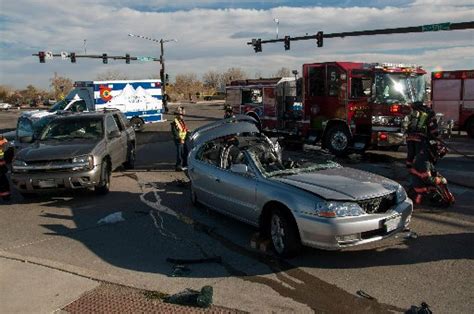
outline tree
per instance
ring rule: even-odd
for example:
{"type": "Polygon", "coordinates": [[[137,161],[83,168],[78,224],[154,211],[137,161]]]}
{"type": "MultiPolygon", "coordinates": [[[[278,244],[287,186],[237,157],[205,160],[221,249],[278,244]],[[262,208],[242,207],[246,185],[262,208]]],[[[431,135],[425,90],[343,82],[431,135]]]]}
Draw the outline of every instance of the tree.
{"type": "Polygon", "coordinates": [[[283,67],[278,70],[277,71],[274,75],[274,77],[290,77],[291,75],[291,71],[290,69],[286,67],[283,67]]]}
{"type": "Polygon", "coordinates": [[[176,76],[175,83],[173,87],[173,93],[175,93],[172,98],[182,99],[186,99],[192,101],[194,95],[199,95],[202,90],[202,82],[198,80],[195,73],[186,73],[184,74],[177,74],[176,76]]]}
{"type": "Polygon", "coordinates": [[[61,76],[59,76],[55,71],[54,76],[54,77],[50,79],[50,83],[52,95],[55,99],[60,99],[64,98],[69,91],[73,89],[73,83],[71,79],[61,76]]]}
{"type": "Polygon", "coordinates": [[[98,80],[124,80],[128,79],[127,75],[117,70],[108,70],[104,72],[98,74],[96,78],[98,80]]]}
{"type": "Polygon", "coordinates": [[[236,68],[232,67],[222,74],[221,77],[220,84],[221,90],[224,90],[226,85],[235,80],[241,80],[246,78],[247,74],[240,68],[236,68]]]}
{"type": "Polygon", "coordinates": [[[210,92],[214,92],[218,90],[220,86],[221,75],[220,73],[216,71],[210,70],[203,75],[202,78],[204,88],[208,90],[210,92]]]}

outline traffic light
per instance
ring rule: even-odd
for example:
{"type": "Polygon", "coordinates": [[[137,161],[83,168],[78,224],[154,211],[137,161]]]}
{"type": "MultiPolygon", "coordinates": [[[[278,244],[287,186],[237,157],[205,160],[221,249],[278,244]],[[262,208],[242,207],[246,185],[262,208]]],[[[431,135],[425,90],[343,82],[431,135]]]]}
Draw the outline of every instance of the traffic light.
{"type": "Polygon", "coordinates": [[[290,50],[290,36],[285,36],[284,39],[284,44],[285,50],[290,50]]]}
{"type": "Polygon", "coordinates": [[[318,33],[317,31],[316,37],[317,43],[317,47],[322,47],[323,45],[323,33],[324,32],[320,31],[318,33]]]}
{"type": "Polygon", "coordinates": [[[261,39],[257,39],[256,41],[255,39],[254,47],[254,51],[257,53],[262,51],[262,48],[261,39]]]}
{"type": "Polygon", "coordinates": [[[71,64],[72,63],[76,63],[76,56],[75,52],[71,52],[70,55],[71,64]]]}
{"type": "Polygon", "coordinates": [[[126,64],[130,64],[130,54],[126,54],[125,58],[126,64]]]}
{"type": "Polygon", "coordinates": [[[38,54],[40,63],[45,63],[45,52],[43,51],[39,51],[38,54]]]}
{"type": "Polygon", "coordinates": [[[106,53],[103,53],[102,56],[103,63],[106,64],[108,63],[108,58],[106,53]]]}

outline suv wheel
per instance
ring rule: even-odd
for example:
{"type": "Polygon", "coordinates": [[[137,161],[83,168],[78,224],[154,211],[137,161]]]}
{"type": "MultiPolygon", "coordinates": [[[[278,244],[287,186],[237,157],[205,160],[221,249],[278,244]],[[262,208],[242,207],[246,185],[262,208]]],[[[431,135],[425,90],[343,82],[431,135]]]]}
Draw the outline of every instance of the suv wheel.
{"type": "Polygon", "coordinates": [[[292,257],[296,255],[299,251],[301,247],[301,241],[298,232],[297,227],[294,222],[289,216],[290,214],[276,207],[272,212],[270,216],[269,229],[270,237],[274,250],[279,256],[284,257],[292,257]]]}
{"type": "Polygon", "coordinates": [[[132,143],[131,142],[128,146],[127,155],[127,159],[125,163],[124,162],[124,167],[127,169],[134,169],[135,167],[136,153],[135,149],[135,145],[132,143]]]}
{"type": "Polygon", "coordinates": [[[142,119],[137,117],[135,117],[131,119],[130,122],[133,128],[136,132],[140,132],[143,131],[144,125],[144,123],[142,119]]]}
{"type": "Polygon", "coordinates": [[[101,176],[99,184],[95,186],[95,190],[96,194],[103,195],[107,194],[109,192],[110,188],[110,179],[111,173],[108,161],[104,160],[102,163],[101,168],[101,176]]]}

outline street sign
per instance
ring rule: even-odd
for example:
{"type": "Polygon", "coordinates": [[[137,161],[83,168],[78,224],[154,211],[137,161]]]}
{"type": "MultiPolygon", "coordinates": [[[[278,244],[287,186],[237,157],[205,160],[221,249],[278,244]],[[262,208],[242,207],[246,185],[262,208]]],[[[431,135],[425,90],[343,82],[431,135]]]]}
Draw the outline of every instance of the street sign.
{"type": "Polygon", "coordinates": [[[154,61],[154,58],[152,57],[142,56],[138,56],[137,59],[137,61],[147,62],[150,61],[154,61]]]}
{"type": "Polygon", "coordinates": [[[450,30],[450,27],[451,23],[449,22],[445,22],[447,23],[440,23],[436,24],[424,25],[422,27],[422,32],[437,31],[446,30],[450,30]]]}
{"type": "Polygon", "coordinates": [[[45,59],[50,60],[54,59],[53,58],[53,52],[49,51],[46,51],[45,54],[45,59]]]}
{"type": "Polygon", "coordinates": [[[66,60],[68,57],[68,53],[66,52],[62,52],[60,53],[62,60],[66,60]]]}

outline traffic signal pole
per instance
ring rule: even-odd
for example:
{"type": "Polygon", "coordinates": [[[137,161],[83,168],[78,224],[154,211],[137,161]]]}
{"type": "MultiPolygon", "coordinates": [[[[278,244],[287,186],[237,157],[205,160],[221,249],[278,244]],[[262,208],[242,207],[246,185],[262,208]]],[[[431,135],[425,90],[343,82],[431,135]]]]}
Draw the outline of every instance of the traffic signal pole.
{"type": "MultiPolygon", "coordinates": [[[[423,32],[444,31],[457,30],[474,29],[474,21],[468,21],[470,22],[449,23],[451,22],[418,26],[395,28],[356,31],[325,34],[319,32],[313,35],[297,36],[289,38],[289,41],[310,40],[318,40],[318,47],[322,47],[322,38],[339,38],[359,36],[381,35],[388,34],[417,33],[423,32]]],[[[261,44],[281,42],[285,42],[285,38],[280,39],[271,39],[267,40],[257,39],[252,39],[252,41],[247,43],[247,45],[253,45],[255,52],[261,52],[261,44]],[[260,44],[260,47],[255,46],[260,44]]]]}

